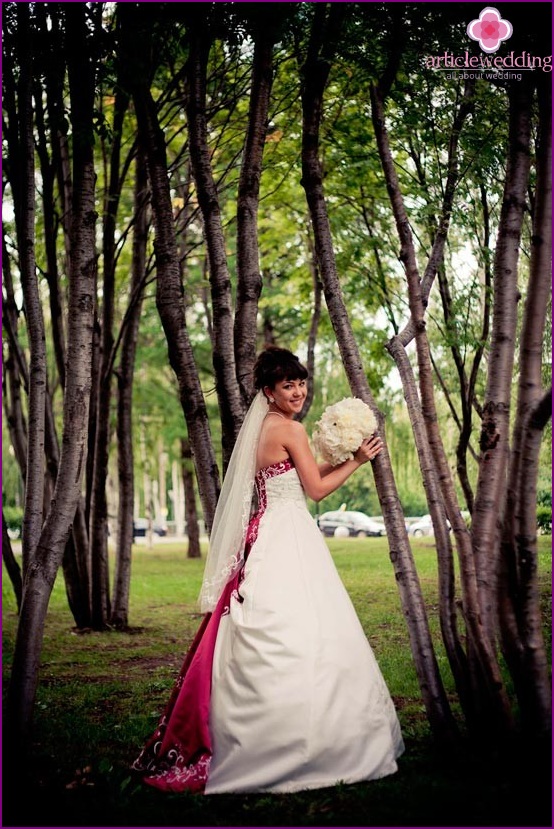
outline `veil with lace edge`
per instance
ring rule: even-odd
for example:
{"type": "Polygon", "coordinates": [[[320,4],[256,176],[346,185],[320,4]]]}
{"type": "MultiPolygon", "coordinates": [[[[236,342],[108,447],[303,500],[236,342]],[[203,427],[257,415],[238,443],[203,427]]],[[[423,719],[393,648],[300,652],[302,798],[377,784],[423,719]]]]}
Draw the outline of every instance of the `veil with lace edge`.
{"type": "Polygon", "coordinates": [[[199,599],[201,612],[211,612],[215,607],[223,588],[243,564],[246,534],[250,518],[255,478],[257,449],[262,423],[269,410],[268,402],[261,389],[256,395],[246,415],[238,435],[225,476],[216,508],[210,538],[209,547],[199,599]]]}

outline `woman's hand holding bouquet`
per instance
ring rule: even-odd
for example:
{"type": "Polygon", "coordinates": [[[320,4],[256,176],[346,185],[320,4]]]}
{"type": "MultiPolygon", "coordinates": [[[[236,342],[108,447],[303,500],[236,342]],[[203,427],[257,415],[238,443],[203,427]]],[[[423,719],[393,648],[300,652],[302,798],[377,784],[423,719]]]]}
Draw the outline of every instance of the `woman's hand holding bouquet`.
{"type": "Polygon", "coordinates": [[[314,447],[324,460],[334,467],[350,459],[354,459],[361,464],[374,459],[382,448],[381,439],[375,433],[377,429],[377,421],[371,409],[360,398],[346,398],[326,408],[316,426],[313,436],[314,447]]]}

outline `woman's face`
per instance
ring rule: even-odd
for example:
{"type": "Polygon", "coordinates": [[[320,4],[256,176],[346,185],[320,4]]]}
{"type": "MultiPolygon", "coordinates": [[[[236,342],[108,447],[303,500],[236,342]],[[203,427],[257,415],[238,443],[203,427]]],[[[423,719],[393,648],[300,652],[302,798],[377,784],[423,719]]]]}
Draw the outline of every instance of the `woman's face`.
{"type": "Polygon", "coordinates": [[[307,394],[307,381],[298,379],[296,380],[288,380],[286,379],[277,383],[273,389],[266,387],[264,390],[269,399],[273,398],[275,406],[284,414],[292,417],[294,414],[298,414],[301,410],[307,394]]]}

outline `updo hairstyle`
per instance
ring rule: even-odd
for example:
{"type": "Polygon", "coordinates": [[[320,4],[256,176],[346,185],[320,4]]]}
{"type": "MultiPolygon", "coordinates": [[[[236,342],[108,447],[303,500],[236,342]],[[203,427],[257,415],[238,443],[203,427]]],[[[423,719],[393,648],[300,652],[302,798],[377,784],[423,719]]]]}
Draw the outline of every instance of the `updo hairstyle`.
{"type": "Polygon", "coordinates": [[[308,371],[300,362],[297,356],[289,350],[275,346],[267,346],[258,356],[254,368],[254,383],[257,390],[267,387],[274,389],[276,384],[284,380],[305,380],[308,376],[308,371]]]}

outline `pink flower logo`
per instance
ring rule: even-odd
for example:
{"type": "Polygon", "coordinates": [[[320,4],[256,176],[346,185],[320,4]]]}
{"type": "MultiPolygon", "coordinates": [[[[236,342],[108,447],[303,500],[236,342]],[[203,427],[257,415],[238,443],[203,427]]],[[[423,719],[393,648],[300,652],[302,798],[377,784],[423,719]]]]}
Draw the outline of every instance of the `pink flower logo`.
{"type": "Polygon", "coordinates": [[[491,53],[498,50],[500,43],[510,38],[513,32],[512,24],[507,20],[502,18],[497,9],[492,7],[486,7],[481,12],[478,19],[472,20],[467,28],[467,34],[473,40],[479,42],[480,47],[484,52],[491,53]]]}

